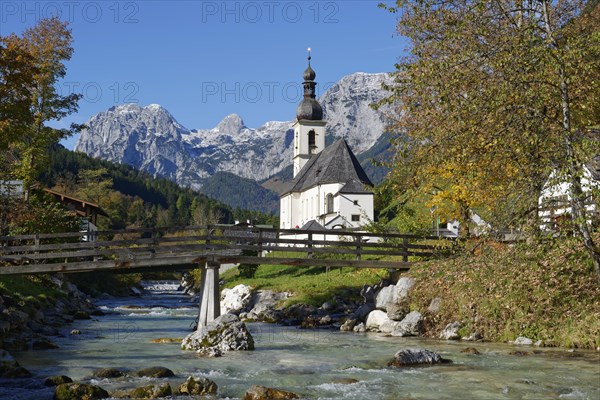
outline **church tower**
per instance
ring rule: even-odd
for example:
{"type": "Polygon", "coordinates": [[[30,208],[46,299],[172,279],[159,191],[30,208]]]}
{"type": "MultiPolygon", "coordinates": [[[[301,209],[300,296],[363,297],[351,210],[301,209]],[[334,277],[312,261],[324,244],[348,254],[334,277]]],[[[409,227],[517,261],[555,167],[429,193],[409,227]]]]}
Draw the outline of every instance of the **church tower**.
{"type": "Polygon", "coordinates": [[[294,177],[299,173],[310,158],[324,149],[325,145],[325,127],[326,123],[323,119],[323,111],[321,106],[316,99],[315,91],[316,83],[314,80],[316,75],[310,64],[311,57],[309,47],[308,52],[308,66],[303,75],[304,80],[303,84],[304,94],[304,98],[298,106],[296,112],[296,121],[293,126],[294,132],[294,155],[293,157],[294,177]]]}

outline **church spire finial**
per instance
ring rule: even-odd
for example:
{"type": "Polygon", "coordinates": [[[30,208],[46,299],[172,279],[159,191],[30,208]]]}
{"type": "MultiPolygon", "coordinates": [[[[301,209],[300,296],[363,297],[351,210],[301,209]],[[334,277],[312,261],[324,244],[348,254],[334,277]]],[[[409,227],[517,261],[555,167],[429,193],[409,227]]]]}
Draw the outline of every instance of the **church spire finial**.
{"type": "Polygon", "coordinates": [[[310,56],[311,50],[310,46],[307,50],[308,50],[308,58],[307,56],[308,61],[308,65],[310,66],[311,54],[310,56]]]}

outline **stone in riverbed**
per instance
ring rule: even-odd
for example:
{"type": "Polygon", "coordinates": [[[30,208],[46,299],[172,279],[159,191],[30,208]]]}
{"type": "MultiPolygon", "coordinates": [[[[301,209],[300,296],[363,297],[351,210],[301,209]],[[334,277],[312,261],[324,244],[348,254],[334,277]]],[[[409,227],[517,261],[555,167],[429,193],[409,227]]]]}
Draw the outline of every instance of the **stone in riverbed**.
{"type": "Polygon", "coordinates": [[[529,338],[520,336],[518,337],[517,337],[513,343],[513,344],[518,345],[531,345],[533,344],[533,340],[529,338]]]}
{"type": "Polygon", "coordinates": [[[44,385],[50,387],[58,386],[58,385],[67,383],[71,383],[73,382],[71,378],[67,376],[52,376],[48,378],[44,381],[44,385]]]}
{"type": "Polygon", "coordinates": [[[253,385],[248,389],[244,395],[241,400],[282,400],[297,399],[300,397],[298,395],[292,392],[272,388],[268,388],[263,386],[253,385]]]}
{"type": "Polygon", "coordinates": [[[193,395],[200,395],[217,394],[217,386],[215,382],[211,380],[204,377],[196,378],[196,379],[190,376],[184,383],[180,385],[178,389],[180,394],[193,395]]]}
{"type": "Polygon", "coordinates": [[[101,368],[93,371],[92,374],[93,377],[104,379],[116,378],[125,376],[125,373],[115,368],[101,368]]]}
{"type": "Polygon", "coordinates": [[[426,365],[430,365],[444,363],[450,363],[451,361],[443,358],[437,353],[424,349],[408,349],[399,351],[394,355],[394,359],[388,363],[388,366],[399,367],[426,365]]]}
{"type": "Polygon", "coordinates": [[[356,324],[358,322],[354,319],[348,319],[341,325],[340,330],[340,331],[347,332],[351,332],[356,324]]]}
{"type": "Polygon", "coordinates": [[[95,400],[104,399],[110,397],[107,391],[98,386],[78,383],[65,383],[57,386],[55,390],[54,400],[74,400],[78,399],[95,400]]]}
{"type": "Polygon", "coordinates": [[[468,347],[462,350],[461,349],[461,353],[476,355],[482,354],[475,348],[471,347],[468,347]]]}
{"type": "Polygon", "coordinates": [[[224,314],[217,318],[207,326],[194,332],[183,339],[181,346],[182,350],[199,350],[213,347],[225,352],[235,350],[254,350],[254,341],[245,324],[240,321],[238,317],[232,314],[224,314]]]}
{"type": "Polygon", "coordinates": [[[167,382],[157,385],[149,385],[137,388],[133,390],[128,393],[128,397],[139,399],[152,399],[163,398],[172,395],[172,389],[169,383],[165,383],[167,382]]]}
{"type": "Polygon", "coordinates": [[[140,377],[163,378],[167,377],[171,377],[175,375],[172,370],[164,367],[158,366],[150,367],[139,370],[134,373],[135,376],[140,377]]]}

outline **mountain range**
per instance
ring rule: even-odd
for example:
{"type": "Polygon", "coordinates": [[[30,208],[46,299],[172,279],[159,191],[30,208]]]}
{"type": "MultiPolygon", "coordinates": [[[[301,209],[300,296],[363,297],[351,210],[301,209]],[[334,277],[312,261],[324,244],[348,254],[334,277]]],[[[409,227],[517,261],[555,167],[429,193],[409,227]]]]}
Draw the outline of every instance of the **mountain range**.
{"type": "MultiPolygon", "coordinates": [[[[199,190],[234,207],[248,208],[275,213],[277,201],[277,183],[291,178],[293,131],[292,126],[295,121],[270,121],[257,128],[246,127],[241,117],[235,114],[228,115],[213,129],[189,129],[183,126],[163,106],[152,104],[144,107],[131,103],[113,107],[90,118],[76,143],[75,150],[97,158],[129,165],[152,174],[170,179],[181,185],[199,190]],[[228,184],[240,184],[236,176],[244,179],[247,194],[233,198],[220,188],[228,184]],[[255,203],[257,198],[268,199],[259,206],[255,203]]],[[[379,181],[385,173],[385,169],[375,168],[369,160],[386,156],[389,151],[389,140],[384,133],[386,126],[383,111],[371,109],[371,104],[376,103],[387,95],[382,86],[388,75],[383,73],[376,74],[356,73],[344,77],[330,88],[319,98],[327,125],[326,145],[338,138],[344,138],[370,173],[375,181],[379,181]]]]}

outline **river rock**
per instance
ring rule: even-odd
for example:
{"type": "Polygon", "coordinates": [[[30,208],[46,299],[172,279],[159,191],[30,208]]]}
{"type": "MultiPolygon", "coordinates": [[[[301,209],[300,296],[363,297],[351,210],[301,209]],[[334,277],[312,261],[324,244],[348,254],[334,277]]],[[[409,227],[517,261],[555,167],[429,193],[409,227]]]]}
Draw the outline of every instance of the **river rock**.
{"type": "Polygon", "coordinates": [[[475,348],[471,347],[468,347],[462,350],[461,349],[461,353],[476,355],[482,354],[475,348]]]}
{"type": "Polygon", "coordinates": [[[221,293],[221,300],[220,304],[221,310],[221,314],[231,313],[232,314],[238,314],[250,304],[252,293],[252,288],[249,286],[240,284],[231,289],[224,288],[221,293]]]}
{"type": "Polygon", "coordinates": [[[300,397],[298,395],[292,392],[262,386],[252,385],[246,392],[242,398],[242,400],[282,400],[297,399],[300,397]]]}
{"type": "Polygon", "coordinates": [[[375,309],[375,305],[372,303],[367,303],[363,304],[353,313],[352,318],[364,322],[369,314],[369,313],[375,309]]]}
{"type": "Polygon", "coordinates": [[[518,337],[517,337],[513,343],[513,344],[518,345],[531,345],[533,344],[533,340],[529,338],[520,336],[518,337]]]}
{"type": "Polygon", "coordinates": [[[102,369],[97,369],[92,372],[92,376],[98,378],[105,379],[116,378],[125,376],[125,373],[115,368],[100,368],[102,369]]]}
{"type": "Polygon", "coordinates": [[[0,349],[0,377],[5,378],[20,378],[31,377],[32,375],[29,371],[19,365],[19,363],[14,359],[10,353],[5,350],[0,349]]]}
{"type": "Polygon", "coordinates": [[[461,340],[461,335],[457,332],[462,328],[462,324],[458,321],[456,321],[449,324],[447,324],[443,331],[440,333],[439,338],[445,340],[461,340]]]}
{"type": "Polygon", "coordinates": [[[193,395],[202,395],[217,394],[217,386],[215,382],[207,378],[203,377],[198,378],[194,378],[190,376],[184,383],[180,385],[178,389],[180,394],[193,395]]]}
{"type": "Polygon", "coordinates": [[[376,292],[374,288],[372,286],[368,285],[364,285],[359,294],[363,297],[365,305],[366,304],[373,304],[375,301],[376,292]]]}
{"type": "Polygon", "coordinates": [[[42,350],[55,349],[59,347],[59,346],[49,340],[45,338],[37,338],[32,341],[31,346],[32,350],[42,350]]]}
{"type": "Polygon", "coordinates": [[[169,383],[165,382],[157,385],[150,384],[150,385],[139,387],[129,392],[129,397],[139,399],[152,399],[163,398],[172,395],[172,389],[169,383]]]}
{"type": "Polygon", "coordinates": [[[270,290],[259,290],[253,292],[250,304],[247,308],[249,310],[245,318],[257,321],[273,322],[277,322],[282,319],[283,313],[277,308],[280,303],[288,298],[290,294],[286,292],[274,292],[270,290]]]}
{"type": "Polygon", "coordinates": [[[409,336],[417,336],[421,334],[423,317],[422,318],[422,314],[417,311],[412,311],[401,321],[396,323],[393,330],[391,332],[392,336],[402,337],[409,336]]]}
{"type": "Polygon", "coordinates": [[[389,319],[396,321],[400,321],[405,318],[409,311],[409,307],[408,302],[404,301],[399,303],[393,302],[395,303],[388,303],[386,309],[387,307],[387,315],[389,319]]]}
{"type": "Polygon", "coordinates": [[[366,328],[364,323],[362,322],[357,325],[354,326],[353,331],[353,332],[358,333],[364,333],[366,332],[366,328]]]}
{"type": "Polygon", "coordinates": [[[200,329],[194,332],[183,339],[181,347],[185,350],[198,350],[204,348],[215,347],[223,351],[240,350],[254,350],[254,341],[245,324],[239,320],[238,316],[231,314],[223,314],[207,326],[200,329]]]}
{"type": "Polygon", "coordinates": [[[387,366],[399,367],[421,365],[430,365],[442,363],[448,363],[452,361],[444,359],[439,355],[440,354],[424,349],[413,348],[415,349],[407,349],[399,351],[394,355],[394,359],[387,366]]]}
{"type": "Polygon", "coordinates": [[[150,367],[139,370],[134,373],[135,376],[140,377],[163,378],[168,377],[172,377],[175,375],[173,371],[167,368],[159,366],[153,366],[155,367],[150,367]]]}
{"type": "Polygon", "coordinates": [[[395,286],[395,296],[394,301],[397,302],[407,300],[410,291],[415,284],[415,279],[410,277],[401,277],[397,282],[395,286]]]}
{"type": "Polygon", "coordinates": [[[370,331],[379,332],[381,327],[384,323],[388,323],[392,322],[387,316],[386,312],[379,310],[374,310],[369,313],[365,324],[366,330],[370,331]]]}
{"type": "Polygon", "coordinates": [[[393,303],[394,301],[395,285],[389,285],[379,290],[375,297],[375,309],[386,311],[389,303],[393,303]]]}
{"type": "Polygon", "coordinates": [[[78,383],[65,383],[58,385],[55,389],[54,400],[73,400],[77,399],[96,400],[108,398],[110,397],[107,391],[98,386],[78,383]]]}
{"type": "Polygon", "coordinates": [[[357,321],[354,319],[348,319],[341,325],[340,330],[340,331],[347,332],[351,332],[356,324],[357,321]]]}
{"type": "Polygon", "coordinates": [[[58,376],[53,376],[49,377],[44,381],[44,385],[50,387],[54,387],[60,385],[60,384],[71,383],[73,382],[71,378],[67,376],[61,375],[56,375],[58,376]]]}
{"type": "Polygon", "coordinates": [[[223,356],[223,352],[218,348],[214,347],[209,347],[207,348],[203,348],[196,350],[196,354],[197,354],[202,357],[214,358],[223,356]]]}

